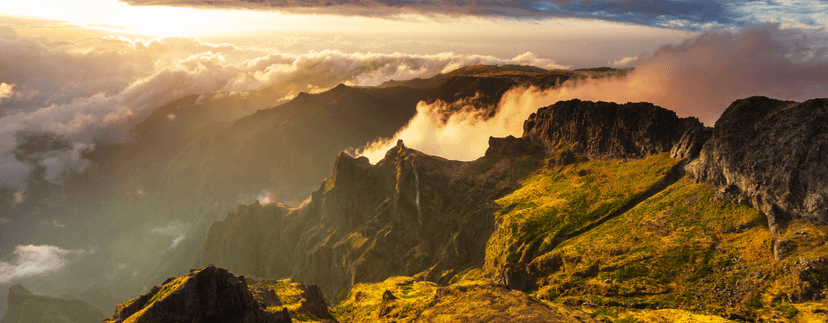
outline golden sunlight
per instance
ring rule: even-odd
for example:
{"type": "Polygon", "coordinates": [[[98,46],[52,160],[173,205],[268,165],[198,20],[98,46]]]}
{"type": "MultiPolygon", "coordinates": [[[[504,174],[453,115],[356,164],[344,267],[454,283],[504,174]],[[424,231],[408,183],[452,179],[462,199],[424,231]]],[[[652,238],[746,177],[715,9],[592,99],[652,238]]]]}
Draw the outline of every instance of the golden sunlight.
{"type": "Polygon", "coordinates": [[[270,21],[279,14],[273,13],[230,10],[202,10],[187,8],[155,6],[130,6],[116,0],[94,0],[69,2],[60,0],[30,0],[5,4],[0,11],[5,14],[42,18],[69,22],[69,24],[85,28],[108,29],[147,35],[159,36],[178,35],[195,35],[225,31],[229,28],[235,28],[253,25],[257,22],[270,21]]]}

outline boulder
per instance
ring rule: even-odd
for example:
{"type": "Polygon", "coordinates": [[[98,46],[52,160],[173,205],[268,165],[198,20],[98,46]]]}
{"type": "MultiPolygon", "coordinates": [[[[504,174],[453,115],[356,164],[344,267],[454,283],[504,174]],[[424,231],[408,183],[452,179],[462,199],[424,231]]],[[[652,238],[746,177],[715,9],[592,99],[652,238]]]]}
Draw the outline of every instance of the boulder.
{"type": "Polygon", "coordinates": [[[764,97],[753,97],[739,100],[731,104],[716,123],[712,136],[704,145],[697,160],[688,165],[687,169],[699,181],[719,186],[723,198],[755,207],[766,214],[772,231],[777,232],[778,227],[795,218],[800,218],[819,223],[828,223],[828,141],[828,99],[813,99],[801,103],[776,100],[764,97]]]}

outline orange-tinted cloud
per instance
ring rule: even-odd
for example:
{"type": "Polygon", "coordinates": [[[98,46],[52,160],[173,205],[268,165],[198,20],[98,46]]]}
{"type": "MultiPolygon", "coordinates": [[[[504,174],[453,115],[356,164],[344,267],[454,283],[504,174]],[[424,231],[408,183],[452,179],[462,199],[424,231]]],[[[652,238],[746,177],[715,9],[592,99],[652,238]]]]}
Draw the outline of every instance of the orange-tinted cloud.
{"type": "Polygon", "coordinates": [[[398,139],[403,139],[406,146],[451,159],[471,160],[484,156],[489,136],[521,136],[523,121],[539,108],[563,100],[575,99],[624,103],[629,102],[648,102],[676,111],[679,116],[695,116],[710,127],[733,100],[756,95],[763,95],[780,99],[799,101],[828,95],[828,49],[803,31],[781,30],[775,25],[754,26],[741,33],[706,34],[676,46],[665,46],[646,59],[639,60],[637,66],[625,77],[601,79],[589,79],[566,83],[560,88],[544,91],[531,88],[517,88],[504,95],[493,118],[485,120],[470,106],[464,112],[454,115],[446,122],[441,120],[442,102],[418,106],[417,115],[392,138],[375,142],[356,152],[376,163],[398,139]]]}
{"type": "Polygon", "coordinates": [[[0,173],[0,186],[18,186],[28,172],[45,167],[44,174],[49,182],[59,182],[65,174],[84,170],[82,152],[94,149],[95,145],[121,142],[133,125],[141,121],[154,109],[180,97],[221,92],[203,97],[238,103],[232,109],[225,107],[227,118],[237,118],[267,107],[272,107],[302,91],[308,92],[324,90],[342,83],[365,86],[377,85],[389,80],[428,77],[468,65],[530,63],[555,68],[566,67],[528,52],[513,58],[505,59],[487,55],[465,55],[452,53],[416,54],[349,53],[336,50],[311,51],[303,54],[288,54],[269,48],[205,43],[196,38],[174,37],[145,40],[111,37],[75,42],[48,42],[8,33],[0,37],[0,69],[8,72],[0,76],[1,89],[4,97],[0,103],[0,153],[4,172],[0,173]],[[16,159],[11,154],[20,143],[18,133],[50,133],[67,142],[70,148],[42,154],[42,158],[34,161],[16,159]],[[247,91],[259,91],[260,102],[245,101],[247,91]]]}
{"type": "Polygon", "coordinates": [[[570,84],[555,92],[555,98],[559,100],[577,99],[598,101],[631,102],[647,101],[675,111],[681,116],[695,116],[710,127],[732,101],[749,96],[762,95],[780,99],[800,101],[828,95],[828,49],[805,32],[793,30],[780,30],[776,24],[752,27],[740,33],[705,34],[676,46],[665,46],[648,58],[639,61],[632,72],[626,78],[606,79],[594,79],[570,84]]]}

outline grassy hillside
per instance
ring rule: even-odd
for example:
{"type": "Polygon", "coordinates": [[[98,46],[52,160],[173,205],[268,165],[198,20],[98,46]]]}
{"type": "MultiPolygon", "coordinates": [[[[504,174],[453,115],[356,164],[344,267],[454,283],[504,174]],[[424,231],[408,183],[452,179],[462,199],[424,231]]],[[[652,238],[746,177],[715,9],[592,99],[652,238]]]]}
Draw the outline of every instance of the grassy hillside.
{"type": "Polygon", "coordinates": [[[546,159],[536,171],[526,177],[519,189],[497,200],[500,207],[496,214],[498,227],[489,241],[484,269],[487,276],[529,292],[538,299],[579,307],[599,318],[610,321],[622,320],[657,321],[656,317],[667,317],[667,321],[681,320],[684,310],[750,320],[810,321],[827,319],[825,301],[812,301],[820,298],[825,287],[824,255],[828,254],[828,247],[824,243],[828,231],[825,227],[802,222],[792,223],[776,240],[768,228],[766,217],[757,209],[718,200],[712,186],[694,183],[692,177],[680,175],[681,161],[662,154],[635,161],[588,161],[565,148],[546,159]],[[658,311],[678,308],[680,312],[658,311]],[[560,165],[568,159],[572,164],[560,165]]]}

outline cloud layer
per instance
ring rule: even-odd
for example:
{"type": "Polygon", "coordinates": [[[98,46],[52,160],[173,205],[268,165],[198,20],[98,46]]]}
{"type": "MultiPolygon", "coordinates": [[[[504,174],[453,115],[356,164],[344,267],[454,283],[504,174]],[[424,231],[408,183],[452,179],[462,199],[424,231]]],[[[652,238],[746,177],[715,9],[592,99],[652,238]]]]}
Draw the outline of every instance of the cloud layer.
{"type": "Polygon", "coordinates": [[[550,68],[566,68],[549,59],[539,57],[529,52],[507,59],[484,55],[463,55],[448,52],[428,55],[397,53],[350,53],[334,50],[312,51],[299,55],[282,53],[274,49],[208,43],[189,37],[171,37],[148,40],[139,40],[120,37],[106,37],[88,41],[52,43],[8,33],[0,37],[0,70],[8,71],[0,76],[0,160],[3,171],[0,175],[0,187],[20,188],[33,173],[41,176],[40,180],[57,183],[68,174],[81,172],[86,166],[82,153],[95,149],[96,145],[122,142],[131,127],[142,120],[155,108],[184,96],[220,92],[224,94],[204,97],[227,100],[228,95],[236,105],[224,117],[239,117],[276,104],[302,92],[320,91],[342,83],[363,86],[378,85],[388,80],[428,77],[464,66],[478,64],[532,64],[550,68]],[[261,101],[256,106],[246,100],[249,91],[258,91],[261,101]],[[63,144],[50,145],[49,140],[63,144]]]}
{"type": "Polygon", "coordinates": [[[821,0],[776,1],[772,0],[738,0],[734,1],[712,0],[696,1],[674,0],[578,0],[517,1],[513,0],[486,1],[388,0],[325,1],[309,0],[286,1],[272,0],[255,1],[237,0],[211,1],[188,0],[120,0],[133,5],[163,5],[197,7],[263,9],[308,13],[321,13],[345,15],[384,16],[412,13],[431,15],[471,15],[517,17],[573,17],[626,22],[650,26],[699,31],[745,27],[750,25],[771,22],[780,23],[788,27],[820,29],[828,24],[828,3],[821,0]]]}
{"type": "Polygon", "coordinates": [[[711,127],[728,105],[736,99],[759,95],[788,100],[800,101],[828,95],[828,49],[822,39],[812,37],[811,33],[795,30],[781,30],[777,24],[751,27],[740,33],[726,33],[706,34],[676,46],[665,46],[646,59],[640,59],[631,73],[626,78],[608,79],[593,79],[568,85],[554,93],[555,100],[566,100],[576,98],[583,100],[625,102],[650,102],[675,111],[681,116],[695,116],[711,127]]]}
{"type": "Polygon", "coordinates": [[[521,136],[523,121],[539,108],[563,100],[577,99],[594,101],[629,102],[648,102],[676,111],[679,116],[696,116],[710,127],[733,100],[758,95],[797,101],[828,96],[828,49],[819,38],[815,39],[807,32],[792,30],[781,30],[777,24],[751,27],[740,33],[726,33],[706,34],[676,46],[665,46],[649,57],[638,60],[634,70],[619,78],[591,79],[565,83],[562,87],[546,91],[539,91],[534,88],[519,88],[510,90],[499,103],[498,112],[493,118],[485,120],[469,106],[443,123],[440,112],[445,109],[444,103],[420,104],[415,117],[392,138],[373,143],[355,153],[367,157],[373,162],[379,161],[398,139],[403,139],[406,145],[424,152],[458,160],[472,160],[482,157],[487,147],[488,137],[521,136]]]}

